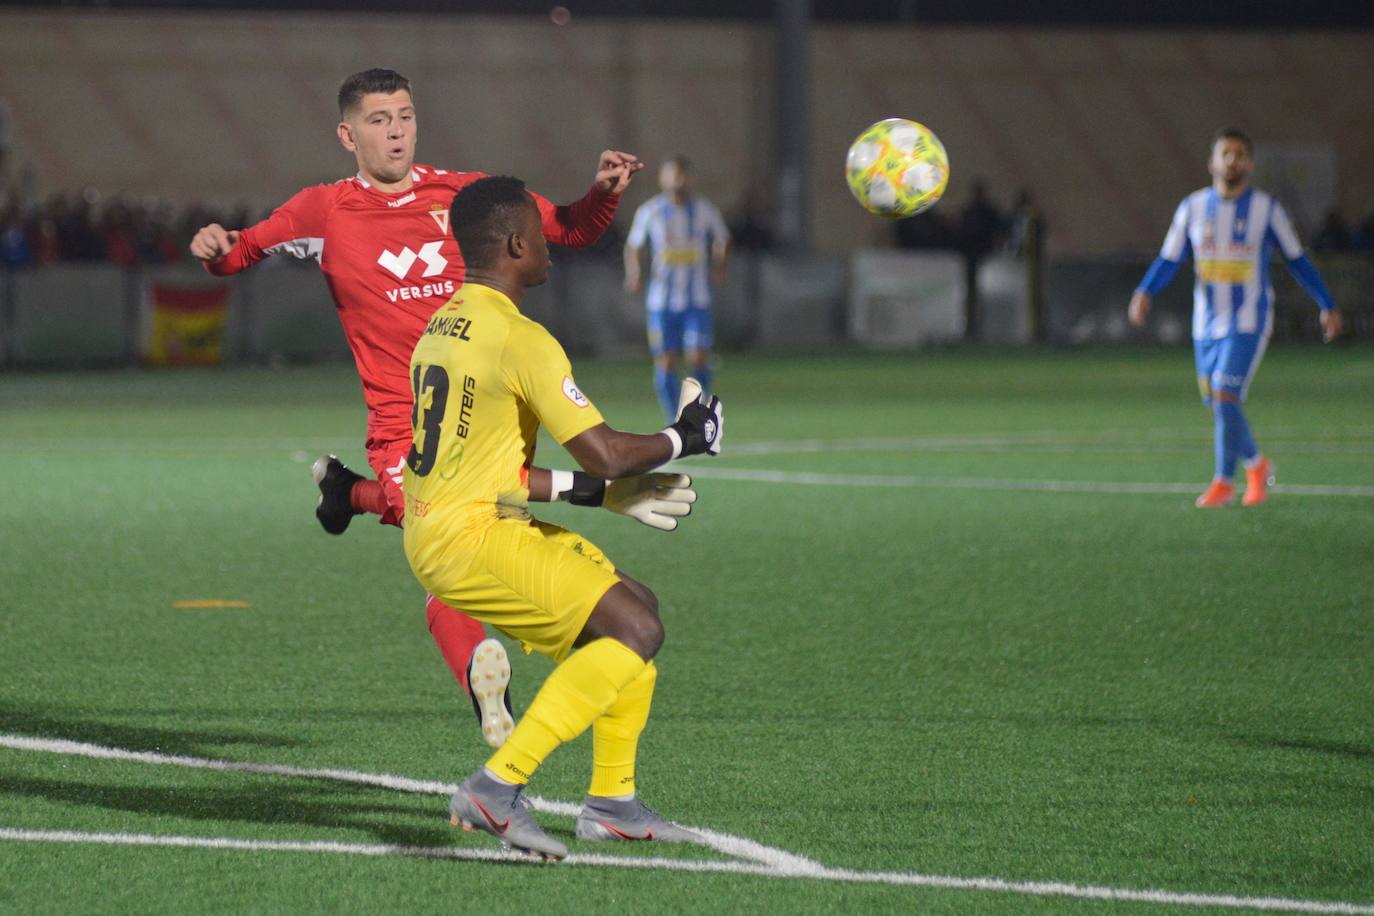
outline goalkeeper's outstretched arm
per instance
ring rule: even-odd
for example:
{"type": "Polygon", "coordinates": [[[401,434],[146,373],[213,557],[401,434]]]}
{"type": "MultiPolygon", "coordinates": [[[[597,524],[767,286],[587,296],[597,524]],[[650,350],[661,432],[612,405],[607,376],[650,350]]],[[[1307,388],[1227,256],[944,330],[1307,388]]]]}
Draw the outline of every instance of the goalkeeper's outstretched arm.
{"type": "MultiPolygon", "coordinates": [[[[531,467],[528,478],[529,498],[534,501],[565,500],[575,505],[601,507],[661,530],[672,531],[677,527],[678,519],[689,514],[697,496],[687,475],[656,472],[639,473],[607,479],[608,475],[531,467]]],[[[701,388],[691,379],[684,381],[678,420],[656,437],[622,433],[603,424],[564,444],[586,469],[616,469],[604,456],[618,447],[628,454],[628,460],[657,460],[663,451],[662,441],[670,446],[669,459],[686,454],[718,454],[723,417],[718,398],[709,405],[700,404],[701,388]]]]}

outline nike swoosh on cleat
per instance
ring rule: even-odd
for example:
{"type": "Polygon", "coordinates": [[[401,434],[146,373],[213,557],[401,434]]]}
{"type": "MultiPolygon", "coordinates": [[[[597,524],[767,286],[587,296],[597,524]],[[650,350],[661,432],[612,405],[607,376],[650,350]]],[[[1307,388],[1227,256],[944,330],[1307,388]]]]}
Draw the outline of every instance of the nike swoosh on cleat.
{"type": "Polygon", "coordinates": [[[510,822],[509,818],[502,822],[498,822],[479,801],[469,794],[468,798],[477,808],[482,814],[494,832],[498,835],[504,835],[509,827],[510,822]]]}
{"type": "Polygon", "coordinates": [[[651,830],[646,830],[645,836],[637,836],[623,832],[612,825],[604,821],[597,821],[600,825],[620,838],[626,840],[632,840],[636,841],[643,840],[653,840],[653,835],[651,830]]]}

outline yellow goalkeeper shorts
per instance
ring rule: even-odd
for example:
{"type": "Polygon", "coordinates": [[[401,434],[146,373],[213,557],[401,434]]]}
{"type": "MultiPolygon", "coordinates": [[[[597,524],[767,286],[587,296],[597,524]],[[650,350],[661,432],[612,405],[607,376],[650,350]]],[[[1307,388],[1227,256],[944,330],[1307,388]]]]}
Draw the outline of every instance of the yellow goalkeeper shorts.
{"type": "Polygon", "coordinates": [[[613,564],[598,547],[576,533],[536,519],[500,519],[486,530],[480,546],[465,565],[460,577],[445,583],[442,572],[426,585],[432,594],[451,607],[492,626],[520,641],[526,652],[534,651],[560,662],[568,655],[600,598],[619,581],[613,564]]]}

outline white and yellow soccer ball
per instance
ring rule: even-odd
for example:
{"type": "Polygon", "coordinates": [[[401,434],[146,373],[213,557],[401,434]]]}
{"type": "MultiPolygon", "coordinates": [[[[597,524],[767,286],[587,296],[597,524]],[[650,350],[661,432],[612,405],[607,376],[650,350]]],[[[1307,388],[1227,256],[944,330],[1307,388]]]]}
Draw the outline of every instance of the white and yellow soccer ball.
{"type": "Polygon", "coordinates": [[[846,162],[846,179],[852,193],[863,207],[874,214],[891,219],[907,218],[926,210],[941,198],[949,181],[949,161],[943,144],[929,128],[917,122],[899,118],[890,118],[878,122],[865,129],[850,146],[846,162]]]}

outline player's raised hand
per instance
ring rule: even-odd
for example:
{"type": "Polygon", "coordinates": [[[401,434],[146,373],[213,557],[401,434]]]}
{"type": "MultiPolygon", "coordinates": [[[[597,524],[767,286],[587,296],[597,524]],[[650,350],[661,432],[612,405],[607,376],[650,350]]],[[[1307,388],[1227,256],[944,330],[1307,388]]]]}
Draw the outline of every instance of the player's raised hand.
{"type": "Polygon", "coordinates": [[[1145,326],[1152,304],[1152,296],[1143,290],[1137,290],[1132,296],[1128,309],[1128,319],[1133,326],[1140,328],[1145,326]]]}
{"type": "Polygon", "coordinates": [[[226,256],[238,243],[241,233],[237,230],[227,230],[217,223],[212,223],[200,229],[193,238],[189,246],[191,254],[200,261],[215,262],[226,256]]]}
{"type": "Polygon", "coordinates": [[[718,397],[713,396],[708,404],[702,404],[700,384],[693,378],[683,379],[678,419],[664,430],[674,444],[674,459],[699,454],[719,455],[723,433],[723,405],[718,397]]]}
{"type": "Polygon", "coordinates": [[[1333,308],[1321,312],[1319,318],[1323,334],[1324,342],[1330,343],[1340,336],[1343,328],[1343,320],[1338,309],[1333,308]]]}
{"type": "Polygon", "coordinates": [[[619,194],[629,187],[633,174],[643,168],[643,163],[633,154],[612,150],[604,150],[600,155],[595,180],[596,187],[604,193],[619,194]]]}
{"type": "Polygon", "coordinates": [[[647,526],[666,531],[672,531],[678,526],[678,518],[689,515],[698,495],[691,487],[691,480],[687,475],[654,472],[610,481],[606,485],[602,506],[608,510],[634,519],[647,526]]]}

